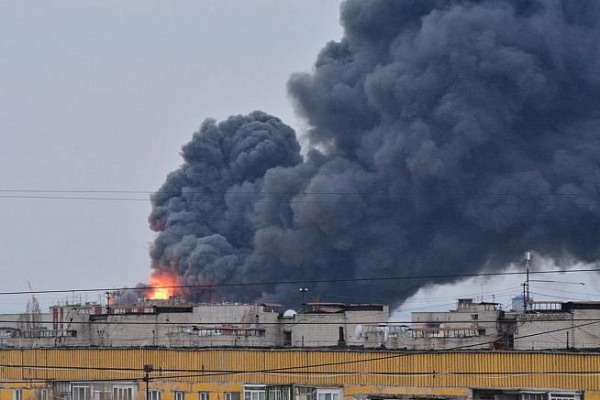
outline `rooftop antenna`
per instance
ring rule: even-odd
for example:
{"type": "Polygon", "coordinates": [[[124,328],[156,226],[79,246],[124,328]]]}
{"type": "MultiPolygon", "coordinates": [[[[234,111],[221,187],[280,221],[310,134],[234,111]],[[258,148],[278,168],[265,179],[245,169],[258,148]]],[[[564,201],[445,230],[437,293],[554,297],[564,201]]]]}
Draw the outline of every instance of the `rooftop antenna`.
{"type": "Polygon", "coordinates": [[[24,329],[31,330],[35,330],[39,328],[39,324],[41,320],[41,312],[37,298],[36,298],[30,282],[27,281],[28,288],[31,293],[31,297],[27,303],[26,308],[25,314],[22,314],[19,319],[19,323],[23,325],[24,329]]]}
{"type": "Polygon", "coordinates": [[[527,308],[529,303],[530,293],[530,285],[529,270],[531,265],[532,257],[532,251],[526,251],[524,259],[525,263],[526,271],[526,280],[523,285],[523,311],[527,313],[527,308]]]}

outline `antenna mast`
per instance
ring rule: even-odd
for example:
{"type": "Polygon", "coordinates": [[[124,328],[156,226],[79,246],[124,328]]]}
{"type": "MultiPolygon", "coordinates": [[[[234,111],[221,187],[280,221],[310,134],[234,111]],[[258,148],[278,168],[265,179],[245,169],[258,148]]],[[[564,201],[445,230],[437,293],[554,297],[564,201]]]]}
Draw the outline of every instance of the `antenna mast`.
{"type": "Polygon", "coordinates": [[[532,251],[526,251],[524,256],[526,271],[526,280],[523,284],[523,312],[527,312],[530,296],[530,284],[529,271],[532,259],[532,251]]]}

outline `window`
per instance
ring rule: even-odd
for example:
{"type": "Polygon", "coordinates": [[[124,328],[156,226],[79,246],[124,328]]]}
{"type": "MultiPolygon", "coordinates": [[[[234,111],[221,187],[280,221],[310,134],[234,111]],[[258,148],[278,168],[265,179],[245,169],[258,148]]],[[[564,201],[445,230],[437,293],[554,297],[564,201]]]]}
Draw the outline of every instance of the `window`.
{"type": "Polygon", "coordinates": [[[331,392],[332,393],[319,393],[318,396],[318,400],[339,400],[339,395],[340,394],[331,392]]]}
{"type": "Polygon", "coordinates": [[[298,400],[315,400],[315,388],[309,387],[298,386],[295,390],[296,390],[296,394],[295,394],[294,398],[298,400]]]}
{"type": "Polygon", "coordinates": [[[266,388],[267,396],[267,400],[291,400],[291,386],[269,386],[266,388]]]}
{"type": "Polygon", "coordinates": [[[209,400],[209,392],[199,392],[198,400],[209,400]]]}
{"type": "Polygon", "coordinates": [[[36,393],[36,400],[49,400],[50,398],[48,389],[37,389],[35,395],[36,393]]]}
{"type": "Polygon", "coordinates": [[[22,400],[22,389],[13,389],[12,393],[13,395],[13,400],[22,400]]]}
{"type": "Polygon", "coordinates": [[[284,336],[283,343],[284,346],[291,346],[292,344],[292,332],[284,332],[284,336]]]}
{"type": "Polygon", "coordinates": [[[161,392],[158,390],[149,390],[149,400],[161,400],[161,392]]]}
{"type": "Polygon", "coordinates": [[[175,391],[174,394],[174,400],[185,400],[185,392],[181,391],[175,391]]]}
{"type": "Polygon", "coordinates": [[[339,389],[317,389],[317,400],[340,400],[341,398],[341,390],[339,389]]]}
{"type": "Polygon", "coordinates": [[[113,389],[113,400],[133,400],[133,389],[132,387],[120,386],[114,386],[113,389]]]}
{"type": "Polygon", "coordinates": [[[72,400],[89,400],[91,399],[90,392],[91,394],[90,387],[86,385],[85,385],[73,385],[71,389],[71,396],[72,400]]]}
{"type": "Polygon", "coordinates": [[[338,346],[345,346],[346,344],[344,332],[344,328],[341,326],[339,327],[338,328],[338,346]]]}
{"type": "Polygon", "coordinates": [[[522,393],[521,396],[521,400],[546,400],[547,398],[547,394],[545,393],[522,393]]]}
{"type": "Polygon", "coordinates": [[[550,397],[549,395],[550,400],[577,400],[581,399],[579,394],[569,393],[550,393],[550,397]]]}
{"type": "Polygon", "coordinates": [[[240,392],[226,392],[225,395],[225,400],[240,400],[240,392]]]}
{"type": "Polygon", "coordinates": [[[266,392],[264,387],[248,387],[250,388],[245,387],[244,390],[244,400],[266,400],[266,392]]]}

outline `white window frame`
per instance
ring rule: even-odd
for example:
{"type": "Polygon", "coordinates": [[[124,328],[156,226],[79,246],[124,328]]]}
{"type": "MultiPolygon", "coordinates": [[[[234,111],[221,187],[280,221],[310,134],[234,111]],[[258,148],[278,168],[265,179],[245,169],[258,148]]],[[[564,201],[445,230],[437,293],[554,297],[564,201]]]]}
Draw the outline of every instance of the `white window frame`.
{"type": "Polygon", "coordinates": [[[225,400],[241,400],[241,393],[237,391],[232,391],[234,392],[226,392],[225,395],[225,400]],[[235,394],[236,396],[233,395],[235,394]]]}
{"type": "Polygon", "coordinates": [[[150,389],[148,392],[148,394],[149,400],[161,400],[161,391],[156,389],[150,389]]]}
{"type": "Polygon", "coordinates": [[[129,385],[114,385],[112,388],[112,400],[135,400],[136,394],[133,386],[129,385]]]}
{"type": "Polygon", "coordinates": [[[578,393],[568,392],[570,393],[554,393],[550,392],[548,398],[549,396],[549,400],[580,400],[582,396],[578,393]]]}
{"type": "Polygon", "coordinates": [[[244,387],[243,400],[266,400],[266,386],[262,385],[245,385],[244,387]]]}
{"type": "Polygon", "coordinates": [[[174,400],[185,400],[185,394],[187,394],[183,391],[174,391],[174,400]]]}
{"type": "Polygon", "coordinates": [[[201,391],[199,392],[198,393],[198,400],[209,400],[210,398],[210,393],[207,391],[201,391]]]}
{"type": "Polygon", "coordinates": [[[342,391],[340,388],[317,388],[316,391],[316,400],[343,400],[343,396],[342,391]]]}
{"type": "Polygon", "coordinates": [[[91,400],[91,386],[89,385],[77,384],[71,386],[71,400],[91,400]]]}
{"type": "Polygon", "coordinates": [[[22,400],[22,389],[13,389],[12,392],[12,396],[13,400],[22,400]]]}
{"type": "Polygon", "coordinates": [[[280,386],[278,387],[271,387],[267,389],[267,395],[269,399],[270,400],[291,400],[292,396],[291,389],[290,387],[284,387],[280,386]]]}

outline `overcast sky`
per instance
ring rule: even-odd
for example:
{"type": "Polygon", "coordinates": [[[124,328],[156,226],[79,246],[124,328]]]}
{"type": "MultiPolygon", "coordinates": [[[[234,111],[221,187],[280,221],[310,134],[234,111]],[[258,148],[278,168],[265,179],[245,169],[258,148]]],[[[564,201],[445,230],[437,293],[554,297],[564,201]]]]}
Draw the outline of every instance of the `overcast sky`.
{"type": "MultiPolygon", "coordinates": [[[[309,71],[320,48],[328,41],[340,38],[339,1],[223,0],[199,1],[96,1],[78,0],[74,1],[0,1],[0,168],[2,277],[0,291],[27,290],[28,280],[35,290],[104,287],[120,287],[146,281],[150,272],[148,250],[153,235],[146,220],[150,210],[149,193],[159,188],[168,173],[181,165],[179,150],[206,117],[223,118],[260,109],[278,116],[298,130],[302,129],[286,93],[285,84],[291,72],[309,71]],[[9,190],[138,191],[142,194],[92,193],[93,198],[117,197],[135,200],[55,200],[22,198],[28,196],[88,197],[84,193],[13,192],[9,190]]],[[[22,298],[1,296],[0,310],[20,311],[25,305],[22,298]]],[[[87,300],[97,300],[98,295],[89,294],[87,300]]]]}
{"type": "MultiPolygon", "coordinates": [[[[338,21],[339,0],[249,0],[173,1],[131,0],[15,1],[0,1],[0,194],[2,238],[0,242],[1,266],[0,292],[28,290],[28,281],[34,290],[109,288],[129,286],[146,281],[150,273],[148,247],[154,236],[146,222],[150,210],[149,193],[159,188],[168,173],[180,165],[179,150],[206,117],[221,119],[233,114],[245,114],[258,109],[280,117],[302,134],[303,124],[295,115],[285,88],[290,73],[310,70],[317,54],[327,41],[340,39],[342,31],[338,21]]],[[[26,296],[0,296],[0,312],[18,312],[25,309],[26,296]]],[[[480,293],[490,302],[492,291],[481,283],[470,283],[460,293],[480,293]]],[[[41,297],[43,309],[74,294],[55,294],[41,297]]],[[[520,289],[514,280],[498,291],[508,298],[520,289]]],[[[457,295],[444,289],[438,303],[451,305],[457,295]]],[[[78,294],[85,301],[99,301],[98,293],[78,294]]],[[[425,290],[416,300],[436,297],[425,290]]]]}

